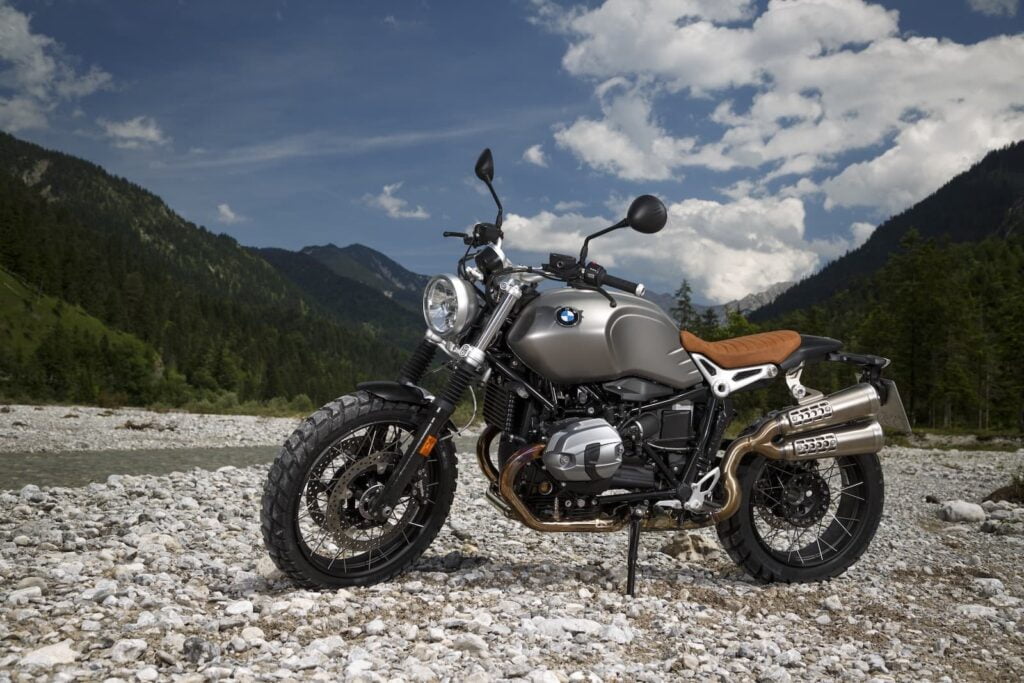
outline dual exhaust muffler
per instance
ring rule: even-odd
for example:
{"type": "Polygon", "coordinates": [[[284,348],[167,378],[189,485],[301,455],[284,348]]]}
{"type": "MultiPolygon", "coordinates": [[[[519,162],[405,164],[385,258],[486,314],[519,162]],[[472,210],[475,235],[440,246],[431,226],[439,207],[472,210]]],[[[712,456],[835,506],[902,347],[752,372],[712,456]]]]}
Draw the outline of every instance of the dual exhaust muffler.
{"type": "MultiPolygon", "coordinates": [[[[724,504],[702,521],[692,520],[677,521],[665,515],[656,515],[644,520],[643,528],[647,530],[675,530],[695,528],[721,522],[737,512],[742,501],[737,471],[744,457],[755,453],[771,460],[798,461],[876,453],[884,446],[883,431],[876,418],[882,406],[878,391],[871,384],[861,383],[808,403],[790,408],[768,416],[748,433],[737,438],[729,445],[720,466],[725,498],[724,504]]],[[[515,482],[521,469],[542,455],[544,444],[526,447],[514,453],[499,474],[487,456],[488,447],[495,434],[486,432],[477,445],[482,468],[492,483],[487,499],[509,517],[519,520],[536,531],[608,532],[623,528],[627,520],[617,518],[553,521],[538,519],[515,492],[515,482]]]]}
{"type": "Polygon", "coordinates": [[[720,464],[726,503],[711,515],[711,521],[716,523],[731,517],[740,508],[741,496],[737,470],[744,457],[752,452],[773,460],[798,461],[876,453],[885,445],[883,431],[876,418],[881,408],[881,400],[877,390],[869,384],[861,383],[804,405],[791,408],[766,418],[750,433],[739,437],[730,444],[720,464]]]}

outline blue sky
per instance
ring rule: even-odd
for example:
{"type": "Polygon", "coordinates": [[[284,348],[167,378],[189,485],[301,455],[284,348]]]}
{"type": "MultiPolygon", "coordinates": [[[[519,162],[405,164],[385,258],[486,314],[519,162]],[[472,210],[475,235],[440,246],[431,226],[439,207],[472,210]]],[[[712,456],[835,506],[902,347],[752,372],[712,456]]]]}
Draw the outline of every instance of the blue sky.
{"type": "Polygon", "coordinates": [[[726,300],[784,279],[798,279],[866,239],[873,225],[924,196],[991,149],[1024,136],[1024,26],[1018,0],[865,3],[860,0],[792,0],[770,4],[745,0],[612,0],[580,4],[527,0],[504,2],[149,2],[0,0],[0,127],[23,138],[89,159],[154,191],[187,218],[250,245],[298,248],[308,244],[362,242],[423,273],[451,270],[457,247],[439,233],[493,217],[493,208],[472,177],[473,160],[484,145],[495,150],[499,192],[509,213],[507,246],[518,261],[540,263],[547,249],[572,249],[585,233],[618,219],[630,197],[650,191],[671,206],[670,226],[655,238],[623,233],[597,243],[591,255],[619,273],[665,291],[689,277],[701,301],[726,300]]]}

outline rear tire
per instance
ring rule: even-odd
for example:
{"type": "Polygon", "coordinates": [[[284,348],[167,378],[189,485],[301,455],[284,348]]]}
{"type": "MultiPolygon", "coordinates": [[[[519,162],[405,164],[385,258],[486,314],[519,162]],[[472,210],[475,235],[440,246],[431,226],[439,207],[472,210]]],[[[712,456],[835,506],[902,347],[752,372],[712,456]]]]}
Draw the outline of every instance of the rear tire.
{"type": "Polygon", "coordinates": [[[415,432],[422,406],[385,401],[362,391],[332,401],[307,418],[288,439],[270,469],[262,497],[261,526],[265,547],[278,569],[301,586],[329,588],[372,585],[389,580],[410,567],[433,541],[449,513],[456,489],[457,467],[454,449],[451,439],[440,440],[421,468],[419,477],[404,493],[407,512],[391,526],[375,524],[359,517],[360,505],[374,485],[385,479],[401,448],[401,434],[415,432]],[[343,501],[331,493],[339,482],[345,484],[343,501]],[[310,529],[317,533],[324,531],[319,543],[305,537],[310,529]],[[379,527],[382,539],[374,557],[374,533],[379,527]],[[368,539],[345,535],[351,530],[367,533],[368,539]],[[341,555],[347,543],[357,554],[351,557],[341,555]],[[332,542],[339,551],[332,559],[332,542]],[[325,485],[323,475],[334,472],[325,485]],[[330,528],[326,520],[338,520],[330,528]],[[357,551],[368,547],[368,554],[357,551]]]}
{"type": "Polygon", "coordinates": [[[876,454],[865,454],[799,464],[771,461],[759,456],[747,458],[740,467],[738,474],[743,503],[735,515],[717,525],[718,536],[729,556],[753,578],[761,582],[812,582],[830,579],[843,573],[862,556],[876,533],[883,509],[884,483],[881,465],[876,454]]]}

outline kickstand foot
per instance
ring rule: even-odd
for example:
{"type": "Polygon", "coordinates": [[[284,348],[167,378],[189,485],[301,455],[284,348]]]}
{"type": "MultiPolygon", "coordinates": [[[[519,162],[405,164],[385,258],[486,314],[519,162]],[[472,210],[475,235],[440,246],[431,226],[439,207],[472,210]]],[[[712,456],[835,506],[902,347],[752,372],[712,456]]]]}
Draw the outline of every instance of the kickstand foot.
{"type": "Polygon", "coordinates": [[[627,578],[626,593],[631,597],[635,596],[636,563],[637,564],[639,545],[639,539],[643,514],[642,509],[636,509],[630,514],[627,565],[627,578]]]}

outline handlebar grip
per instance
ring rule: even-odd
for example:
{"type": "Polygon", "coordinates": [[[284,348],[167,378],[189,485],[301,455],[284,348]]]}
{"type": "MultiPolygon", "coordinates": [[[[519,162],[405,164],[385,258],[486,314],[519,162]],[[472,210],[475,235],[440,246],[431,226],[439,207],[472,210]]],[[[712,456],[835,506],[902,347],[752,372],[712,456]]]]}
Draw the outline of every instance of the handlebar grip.
{"type": "Polygon", "coordinates": [[[603,284],[626,292],[638,296],[643,296],[645,292],[645,288],[643,284],[639,283],[635,283],[606,273],[603,279],[603,284]]]}

